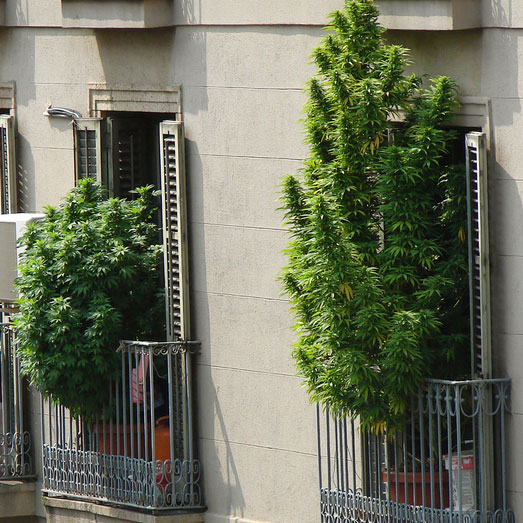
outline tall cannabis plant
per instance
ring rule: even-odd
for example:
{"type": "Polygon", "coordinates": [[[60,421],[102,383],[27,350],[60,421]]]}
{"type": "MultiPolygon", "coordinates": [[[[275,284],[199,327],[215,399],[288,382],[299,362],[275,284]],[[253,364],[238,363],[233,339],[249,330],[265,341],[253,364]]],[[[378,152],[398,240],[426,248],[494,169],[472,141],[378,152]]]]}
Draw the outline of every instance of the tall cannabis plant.
{"type": "Polygon", "coordinates": [[[133,201],[107,197],[104,189],[88,177],[68,194],[60,207],[47,207],[45,219],[31,223],[21,241],[25,248],[16,285],[20,295],[20,310],[16,322],[22,369],[39,391],[70,409],[72,413],[90,417],[101,413],[109,398],[109,383],[120,373],[121,357],[116,351],[120,339],[154,339],[163,335],[162,251],[158,241],[158,228],[152,221],[155,205],[152,187],[137,189],[138,197],[133,201]]]}
{"type": "Polygon", "coordinates": [[[299,372],[304,376],[312,397],[336,412],[359,416],[363,427],[375,431],[401,424],[411,394],[415,392],[424,376],[452,376],[447,368],[461,369],[461,354],[467,354],[467,287],[465,178],[462,171],[448,165],[445,154],[454,135],[443,127],[456,103],[456,87],[448,77],[439,77],[424,90],[418,77],[405,75],[407,51],[400,46],[387,44],[377,20],[378,12],[371,0],[346,1],[345,10],[333,12],[327,34],[313,56],[319,72],[309,83],[305,123],[310,152],[301,176],[288,176],[283,183],[284,210],[292,237],[287,250],[289,261],[282,278],[297,318],[298,341],[293,351],[299,372]]]}

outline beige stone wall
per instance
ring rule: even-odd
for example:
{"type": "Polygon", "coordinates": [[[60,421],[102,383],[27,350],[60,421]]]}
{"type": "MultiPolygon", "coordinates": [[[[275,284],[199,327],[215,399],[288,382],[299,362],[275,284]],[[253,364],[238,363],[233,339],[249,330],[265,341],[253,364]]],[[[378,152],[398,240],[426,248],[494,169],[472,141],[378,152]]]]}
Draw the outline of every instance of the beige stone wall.
{"type": "MultiPolygon", "coordinates": [[[[209,522],[245,522],[304,523],[318,521],[319,509],[316,470],[314,413],[289,358],[293,338],[287,300],[281,296],[277,275],[285,260],[281,253],[286,241],[278,200],[278,184],[284,174],[297,171],[306,153],[300,121],[305,96],[301,90],[313,71],[308,56],[319,38],[326,13],[342,4],[341,0],[318,2],[176,0],[172,3],[175,26],[156,29],[106,29],[64,28],[61,0],[11,0],[6,3],[6,27],[0,30],[0,81],[16,81],[17,148],[22,210],[35,211],[56,202],[73,186],[73,139],[70,121],[41,116],[49,104],[71,108],[87,115],[89,108],[88,88],[91,83],[155,89],[178,84],[182,87],[183,118],[186,124],[189,201],[192,302],[195,334],[203,343],[196,369],[199,441],[209,522]]],[[[494,332],[494,358],[499,375],[510,375],[514,380],[508,451],[510,502],[523,518],[523,464],[517,441],[523,425],[523,298],[523,202],[521,86],[523,8],[518,0],[475,2],[483,14],[475,29],[423,32],[423,24],[413,24],[412,31],[390,31],[389,40],[411,47],[418,72],[453,75],[466,95],[491,99],[489,154],[494,332]]],[[[463,2],[437,0],[437,9],[457,8],[456,17],[463,2]]],[[[403,23],[410,4],[404,0],[403,23]]]]}
{"type": "Polygon", "coordinates": [[[192,277],[195,331],[204,344],[197,368],[201,456],[205,471],[205,493],[209,509],[205,521],[220,523],[227,521],[317,522],[319,515],[316,472],[314,415],[289,358],[292,333],[287,301],[281,297],[277,274],[285,262],[281,252],[286,240],[278,211],[278,185],[283,175],[298,170],[306,153],[299,121],[304,100],[302,89],[311,69],[306,62],[320,31],[307,27],[212,27],[180,27],[176,28],[174,69],[176,81],[183,86],[183,111],[186,128],[190,202],[192,277]]]}

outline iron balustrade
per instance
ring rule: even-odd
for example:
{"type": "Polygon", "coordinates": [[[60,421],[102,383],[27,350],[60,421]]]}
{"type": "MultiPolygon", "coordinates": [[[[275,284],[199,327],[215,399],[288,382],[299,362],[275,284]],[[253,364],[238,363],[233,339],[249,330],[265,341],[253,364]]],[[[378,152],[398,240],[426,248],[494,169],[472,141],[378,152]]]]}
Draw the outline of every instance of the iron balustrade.
{"type": "Polygon", "coordinates": [[[505,419],[509,409],[510,379],[490,379],[486,380],[455,381],[427,380],[412,401],[406,423],[401,432],[377,434],[359,432],[357,418],[334,418],[317,407],[318,454],[321,521],[330,523],[353,522],[466,522],[515,522],[513,511],[507,507],[505,441],[505,419]]]}
{"type": "MultiPolygon", "coordinates": [[[[32,478],[31,439],[30,432],[24,429],[23,391],[22,380],[20,372],[20,362],[17,356],[16,347],[16,335],[13,325],[9,322],[1,322],[0,327],[0,462],[0,479],[27,479],[32,478]]],[[[0,316],[6,316],[1,310],[0,316]]]]}
{"type": "Polygon", "coordinates": [[[121,378],[112,383],[106,411],[90,423],[72,415],[61,405],[42,400],[43,489],[45,493],[140,508],[159,510],[201,510],[203,503],[200,484],[200,464],[195,455],[192,428],[191,359],[199,346],[199,342],[152,342],[122,341],[119,348],[121,355],[121,378]]]}

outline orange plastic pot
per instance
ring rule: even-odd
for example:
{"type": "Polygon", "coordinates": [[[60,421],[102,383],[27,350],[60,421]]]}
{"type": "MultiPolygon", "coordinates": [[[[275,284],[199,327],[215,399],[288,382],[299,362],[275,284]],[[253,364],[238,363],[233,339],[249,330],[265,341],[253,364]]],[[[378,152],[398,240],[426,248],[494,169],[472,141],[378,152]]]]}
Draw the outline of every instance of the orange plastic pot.
{"type": "MultiPolygon", "coordinates": [[[[165,467],[165,462],[171,460],[170,449],[170,435],[169,416],[160,417],[156,422],[155,431],[155,446],[156,460],[163,462],[165,467]]],[[[162,491],[166,489],[167,484],[171,482],[171,472],[165,470],[164,473],[160,472],[156,474],[156,483],[160,486],[162,491]]]]}

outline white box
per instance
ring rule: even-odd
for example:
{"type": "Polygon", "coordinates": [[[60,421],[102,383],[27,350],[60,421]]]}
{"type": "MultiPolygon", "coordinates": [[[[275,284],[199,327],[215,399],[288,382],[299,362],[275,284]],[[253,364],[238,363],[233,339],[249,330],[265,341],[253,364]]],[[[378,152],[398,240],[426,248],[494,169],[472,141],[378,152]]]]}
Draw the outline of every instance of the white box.
{"type": "Polygon", "coordinates": [[[459,462],[457,453],[453,453],[450,461],[448,456],[444,456],[445,460],[445,466],[447,470],[451,469],[452,478],[453,510],[457,511],[461,508],[462,512],[474,512],[476,508],[475,481],[475,469],[474,456],[472,452],[462,452],[460,457],[461,459],[461,465],[459,462]],[[461,485],[458,483],[461,478],[461,485]]]}
{"type": "Polygon", "coordinates": [[[44,218],[45,215],[40,213],[18,213],[16,214],[6,214],[0,215],[0,301],[10,302],[14,301],[17,297],[14,287],[14,281],[17,275],[17,267],[19,264],[19,257],[25,248],[16,246],[18,239],[24,234],[27,223],[44,218]]]}

